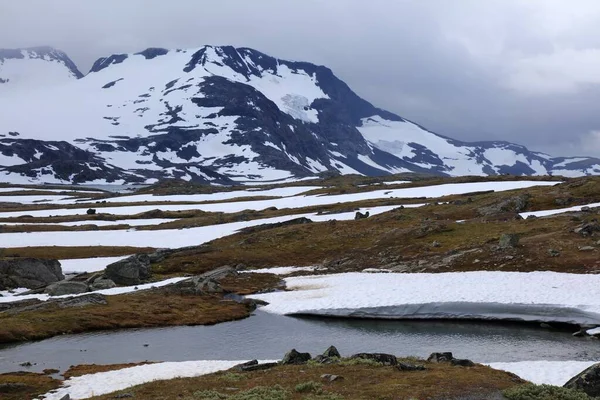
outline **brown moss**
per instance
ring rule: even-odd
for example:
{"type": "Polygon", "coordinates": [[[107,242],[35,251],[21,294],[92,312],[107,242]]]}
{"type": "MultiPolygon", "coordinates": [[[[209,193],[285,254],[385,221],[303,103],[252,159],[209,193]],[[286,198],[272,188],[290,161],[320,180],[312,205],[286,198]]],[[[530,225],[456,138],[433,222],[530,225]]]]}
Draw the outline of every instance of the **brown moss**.
{"type": "Polygon", "coordinates": [[[252,311],[248,305],[225,300],[212,296],[187,296],[170,293],[158,289],[142,291],[138,293],[113,296],[107,296],[108,305],[93,305],[84,307],[62,308],[55,306],[41,310],[27,311],[17,314],[0,313],[0,343],[42,339],[65,333],[77,333],[101,330],[182,325],[205,325],[245,318],[252,311]]]}
{"type": "Polygon", "coordinates": [[[39,374],[27,372],[15,372],[11,373],[0,374],[0,386],[5,385],[5,391],[0,391],[0,398],[3,400],[19,400],[36,398],[41,395],[58,388],[61,384],[61,381],[50,377],[43,374],[39,374]]]}

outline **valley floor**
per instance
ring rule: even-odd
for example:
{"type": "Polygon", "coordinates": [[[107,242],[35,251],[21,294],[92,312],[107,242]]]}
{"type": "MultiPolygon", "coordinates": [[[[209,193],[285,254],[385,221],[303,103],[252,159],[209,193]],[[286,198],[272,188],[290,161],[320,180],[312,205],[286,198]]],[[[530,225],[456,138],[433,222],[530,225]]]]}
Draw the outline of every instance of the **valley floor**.
{"type": "MultiPolygon", "coordinates": [[[[38,188],[21,188],[17,191],[1,191],[0,230],[0,261],[35,257],[60,259],[68,279],[88,285],[87,292],[50,296],[42,290],[27,294],[23,288],[2,288],[0,300],[0,340],[4,342],[38,339],[65,333],[107,329],[177,325],[210,324],[249,316],[256,303],[233,296],[250,296],[265,312],[368,318],[439,318],[516,320],[581,325],[584,331],[600,325],[599,238],[600,179],[594,177],[548,181],[500,177],[495,179],[465,178],[400,181],[394,176],[385,187],[373,178],[347,177],[327,181],[292,183],[278,187],[202,193],[205,187],[187,187],[185,196],[170,192],[168,187],[160,186],[160,193],[144,188],[140,194],[125,196],[84,192],[58,194],[38,188]],[[148,253],[150,277],[134,283],[101,290],[88,289],[96,278],[108,279],[107,265],[128,262],[127,255],[148,253]],[[64,300],[76,296],[87,299],[92,293],[102,297],[100,303],[64,308],[64,300]],[[212,276],[212,271],[228,266],[226,275],[212,276]]],[[[232,367],[230,362],[199,361],[195,364],[163,363],[132,367],[123,383],[107,372],[69,381],[48,399],[61,399],[60,393],[82,398],[119,390],[155,379],[191,377],[232,367]],[[101,382],[109,378],[113,386],[101,382]]],[[[514,372],[535,383],[560,384],[595,361],[556,362],[533,360],[528,363],[490,363],[492,367],[514,372]],[[540,374],[528,373],[535,365],[540,374]]],[[[194,381],[193,385],[209,391],[218,376],[194,381]]],[[[301,398],[291,383],[284,385],[292,398],[301,398]]],[[[346,390],[359,390],[343,384],[338,395],[350,398],[346,390]]],[[[487,367],[477,367],[474,373],[497,374],[487,367]]],[[[261,380],[258,373],[246,382],[249,388],[261,380]]],[[[156,384],[151,384],[138,393],[156,392],[156,384]]],[[[441,369],[446,379],[455,379],[450,371],[441,369]]],[[[193,397],[190,387],[177,393],[193,397]]],[[[508,382],[489,389],[500,390],[509,387],[508,382]]],[[[307,380],[319,380],[316,371],[307,380]]],[[[341,374],[366,373],[343,370],[341,374]]]]}

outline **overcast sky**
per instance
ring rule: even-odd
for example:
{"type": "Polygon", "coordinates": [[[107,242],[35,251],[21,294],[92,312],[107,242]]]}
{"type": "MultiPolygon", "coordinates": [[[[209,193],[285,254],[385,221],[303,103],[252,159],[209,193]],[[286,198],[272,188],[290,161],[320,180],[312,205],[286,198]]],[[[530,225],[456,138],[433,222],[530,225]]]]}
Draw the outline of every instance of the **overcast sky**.
{"type": "Polygon", "coordinates": [[[600,0],[319,0],[107,0],[95,1],[73,0],[0,0],[0,48],[9,48],[50,45],[66,51],[85,74],[96,58],[116,53],[135,52],[150,47],[183,48],[212,44],[229,44],[254,48],[279,58],[307,61],[328,66],[358,94],[378,106],[415,121],[438,133],[466,141],[508,140],[557,155],[590,155],[600,158],[600,0]]]}

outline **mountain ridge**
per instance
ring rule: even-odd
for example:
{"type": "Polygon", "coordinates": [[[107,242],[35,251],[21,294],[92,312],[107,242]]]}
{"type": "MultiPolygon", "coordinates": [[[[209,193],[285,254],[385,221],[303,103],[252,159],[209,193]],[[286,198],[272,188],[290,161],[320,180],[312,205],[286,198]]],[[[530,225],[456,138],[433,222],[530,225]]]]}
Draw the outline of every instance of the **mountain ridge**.
{"type": "MultiPolygon", "coordinates": [[[[421,172],[442,175],[552,174],[573,176],[600,173],[600,160],[589,157],[551,157],[514,143],[498,141],[464,142],[437,134],[400,116],[377,107],[357,95],[327,67],[304,62],[282,60],[252,49],[208,45],[197,48],[173,50],[151,48],[136,53],[112,55],[98,59],[86,75],[76,76],[63,52],[47,50],[42,57],[32,49],[33,54],[49,63],[62,64],[72,75],[68,82],[0,98],[0,107],[10,111],[0,122],[0,180],[74,183],[95,182],[153,182],[167,177],[219,184],[258,180],[266,181],[316,175],[325,171],[379,175],[406,172],[421,172]],[[59,160],[55,148],[63,149],[59,160]],[[29,118],[34,111],[37,118],[29,118]]],[[[0,49],[0,79],[3,75],[2,54],[8,54],[0,49]]],[[[24,57],[12,60],[27,62],[33,58],[24,57]]]]}

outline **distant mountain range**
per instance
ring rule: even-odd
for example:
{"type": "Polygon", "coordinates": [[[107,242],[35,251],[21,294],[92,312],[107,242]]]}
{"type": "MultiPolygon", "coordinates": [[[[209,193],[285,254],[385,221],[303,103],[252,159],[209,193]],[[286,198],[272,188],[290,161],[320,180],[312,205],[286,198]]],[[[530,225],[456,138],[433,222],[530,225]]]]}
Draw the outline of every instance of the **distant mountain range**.
{"type": "Polygon", "coordinates": [[[97,60],[85,76],[64,52],[46,47],[0,51],[0,182],[95,183],[153,182],[167,177],[217,184],[228,184],[245,181],[268,181],[317,175],[326,171],[378,175],[406,172],[423,172],[444,175],[495,175],[499,174],[576,176],[600,173],[600,159],[586,157],[554,157],[508,142],[462,142],[436,134],[395,114],[375,107],[358,96],[327,67],[277,59],[252,49],[227,46],[204,46],[196,49],[176,50],[152,48],[133,54],[117,54],[97,60]]]}

